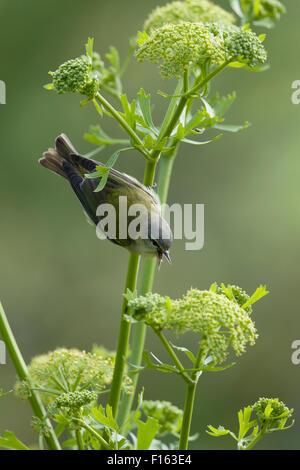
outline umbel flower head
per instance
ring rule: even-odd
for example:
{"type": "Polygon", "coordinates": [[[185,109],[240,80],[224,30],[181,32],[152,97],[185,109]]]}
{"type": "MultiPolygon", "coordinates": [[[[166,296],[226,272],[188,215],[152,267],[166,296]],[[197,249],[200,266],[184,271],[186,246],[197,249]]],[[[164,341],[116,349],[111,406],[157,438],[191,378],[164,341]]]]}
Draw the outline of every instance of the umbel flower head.
{"type": "MultiPolygon", "coordinates": [[[[38,356],[33,358],[28,368],[30,383],[26,382],[17,382],[15,389],[17,394],[22,398],[29,398],[31,387],[41,390],[41,395],[45,403],[50,403],[60,394],[90,389],[92,391],[99,392],[104,389],[111,383],[114,366],[114,358],[104,352],[101,354],[96,354],[75,349],[70,349],[60,348],[47,354],[38,356]]],[[[125,388],[130,387],[131,381],[126,375],[123,384],[125,388]]]]}
{"type": "Polygon", "coordinates": [[[216,22],[224,24],[231,24],[235,22],[234,16],[222,8],[216,5],[212,2],[208,0],[187,0],[183,1],[175,1],[167,4],[161,7],[158,7],[151,12],[144,25],[144,29],[147,33],[166,24],[177,24],[182,22],[201,23],[209,23],[216,22]]]}
{"type": "Polygon", "coordinates": [[[178,78],[183,75],[184,71],[189,67],[199,66],[207,62],[213,65],[218,65],[227,61],[232,62],[237,61],[247,65],[251,68],[266,61],[266,52],[262,43],[262,39],[249,29],[245,28],[240,28],[233,25],[221,25],[217,23],[206,23],[208,24],[183,22],[179,24],[167,24],[155,30],[149,35],[145,32],[140,34],[141,39],[138,41],[139,47],[136,52],[136,56],[139,61],[147,60],[160,65],[161,74],[166,78],[176,77],[178,78]]]}
{"type": "Polygon", "coordinates": [[[137,297],[132,293],[128,291],[125,296],[128,302],[129,313],[136,321],[143,321],[154,329],[159,331],[166,329],[181,334],[189,331],[200,334],[202,339],[205,343],[207,353],[212,356],[214,363],[219,363],[226,359],[230,345],[237,356],[244,352],[247,344],[254,345],[257,333],[253,322],[245,309],[240,306],[235,300],[231,300],[225,295],[206,290],[190,289],[185,296],[177,300],[172,300],[168,297],[163,297],[157,294],[149,294],[137,297]]]}
{"type": "Polygon", "coordinates": [[[284,428],[286,422],[288,418],[292,415],[294,410],[289,408],[282,402],[277,399],[279,398],[261,398],[251,407],[256,414],[259,421],[261,425],[265,425],[267,432],[271,430],[278,430],[284,428]]]}
{"type": "Polygon", "coordinates": [[[187,67],[191,65],[199,65],[209,60],[214,64],[219,64],[225,60],[225,52],[222,47],[221,41],[209,31],[207,27],[201,23],[193,23],[183,22],[179,24],[167,24],[158,29],[154,30],[149,37],[145,32],[142,36],[142,39],[138,41],[139,47],[136,52],[136,56],[139,61],[148,60],[156,64],[160,64],[160,69],[161,73],[165,78],[178,77],[182,76],[187,67]]]}
{"type": "Polygon", "coordinates": [[[142,403],[142,408],[145,413],[148,417],[153,417],[158,421],[160,426],[159,435],[163,435],[165,433],[175,434],[179,432],[181,428],[182,423],[183,411],[168,401],[156,401],[144,400],[142,403]]]}
{"type": "Polygon", "coordinates": [[[77,391],[73,392],[65,393],[57,397],[52,403],[48,410],[50,414],[54,414],[61,410],[65,408],[68,410],[73,411],[79,410],[82,407],[90,404],[97,401],[97,393],[92,391],[83,390],[81,391],[77,391]]]}
{"type": "Polygon", "coordinates": [[[93,52],[93,41],[90,37],[86,45],[86,55],[73,59],[71,59],[59,66],[57,70],[49,73],[53,81],[44,87],[47,89],[52,89],[61,94],[69,92],[76,93],[86,96],[91,99],[95,96],[99,89],[100,85],[100,79],[104,69],[104,65],[100,58],[99,54],[93,52]]]}

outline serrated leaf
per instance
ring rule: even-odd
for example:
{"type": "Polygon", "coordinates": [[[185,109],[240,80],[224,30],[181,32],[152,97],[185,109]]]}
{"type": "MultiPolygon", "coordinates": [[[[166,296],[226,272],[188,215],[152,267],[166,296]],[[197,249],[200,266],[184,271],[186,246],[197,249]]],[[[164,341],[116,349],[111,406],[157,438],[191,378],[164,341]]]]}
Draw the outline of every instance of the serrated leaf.
{"type": "Polygon", "coordinates": [[[13,432],[7,431],[3,432],[3,437],[0,437],[0,447],[2,447],[15,450],[29,450],[29,448],[18,439],[16,437],[13,432]]]}
{"type": "Polygon", "coordinates": [[[88,38],[88,40],[86,44],[85,45],[86,52],[86,56],[92,60],[93,52],[93,47],[94,39],[92,38],[88,38]]]}
{"type": "Polygon", "coordinates": [[[111,46],[110,49],[109,53],[106,54],[106,58],[109,60],[115,73],[118,73],[120,69],[120,62],[118,50],[113,46],[111,46]]]}
{"type": "Polygon", "coordinates": [[[119,431],[119,428],[113,416],[111,406],[107,405],[105,410],[100,404],[99,407],[92,407],[91,409],[91,413],[94,418],[100,423],[106,426],[107,426],[117,432],[119,431]]]}
{"type": "Polygon", "coordinates": [[[142,31],[144,32],[139,31],[138,34],[139,40],[138,38],[137,43],[140,47],[141,46],[147,41],[149,37],[147,33],[148,32],[142,31]]]}
{"type": "Polygon", "coordinates": [[[253,304],[259,300],[263,297],[269,294],[269,291],[267,291],[266,286],[260,285],[256,290],[254,293],[246,303],[242,305],[243,310],[244,309],[247,309],[249,306],[253,304]]]}
{"type": "Polygon", "coordinates": [[[148,417],[147,421],[145,423],[141,421],[138,421],[137,440],[137,450],[148,450],[150,446],[152,441],[156,435],[160,427],[160,426],[157,420],[152,417],[148,417]]]}
{"type": "Polygon", "coordinates": [[[141,88],[138,93],[138,102],[143,116],[146,123],[151,129],[155,129],[155,127],[152,119],[150,101],[150,94],[146,95],[144,90],[145,89],[141,88]]]}
{"type": "Polygon", "coordinates": [[[128,140],[120,139],[115,139],[108,136],[105,132],[100,126],[101,125],[92,125],[89,129],[89,133],[84,134],[84,138],[91,143],[101,146],[116,145],[124,144],[128,143],[128,140]]]}
{"type": "Polygon", "coordinates": [[[217,437],[229,434],[231,432],[223,427],[224,426],[218,426],[220,427],[216,428],[211,425],[206,426],[209,428],[211,432],[207,431],[206,432],[211,435],[217,437]]]}
{"type": "Polygon", "coordinates": [[[233,92],[232,93],[222,97],[217,100],[213,105],[214,110],[216,115],[220,118],[223,117],[228,110],[232,105],[236,98],[236,94],[237,93],[233,92]]]}

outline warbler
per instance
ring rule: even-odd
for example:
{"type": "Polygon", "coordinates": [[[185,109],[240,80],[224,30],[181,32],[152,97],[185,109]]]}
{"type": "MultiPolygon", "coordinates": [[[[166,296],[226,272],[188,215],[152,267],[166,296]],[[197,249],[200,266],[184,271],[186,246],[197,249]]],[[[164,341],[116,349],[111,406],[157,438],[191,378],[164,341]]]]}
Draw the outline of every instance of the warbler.
{"type": "Polygon", "coordinates": [[[162,215],[159,197],[151,187],[146,187],[133,177],[112,168],[109,171],[107,181],[103,189],[98,192],[94,192],[103,177],[90,179],[88,175],[97,171],[97,166],[104,167],[102,163],[78,154],[69,139],[64,133],[56,138],[55,147],[43,153],[43,157],[38,161],[41,165],[68,180],[90,221],[98,227],[99,223],[104,220],[104,214],[99,212],[100,205],[112,205],[116,215],[116,224],[114,236],[105,235],[109,240],[118,245],[127,249],[131,252],[147,256],[157,256],[159,266],[164,255],[170,263],[169,249],[173,239],[172,232],[167,222],[162,215]],[[133,234],[130,225],[134,218],[129,208],[134,206],[140,208],[137,226],[141,229],[133,234]],[[120,209],[120,201],[123,197],[127,202],[127,208],[126,213],[120,209]],[[124,234],[124,226],[126,229],[124,234]]]}

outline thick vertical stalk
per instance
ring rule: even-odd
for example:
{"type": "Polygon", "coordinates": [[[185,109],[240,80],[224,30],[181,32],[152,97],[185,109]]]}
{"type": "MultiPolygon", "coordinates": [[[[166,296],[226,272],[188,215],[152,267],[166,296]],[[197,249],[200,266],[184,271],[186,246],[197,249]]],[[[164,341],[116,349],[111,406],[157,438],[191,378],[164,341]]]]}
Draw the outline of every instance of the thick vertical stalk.
{"type": "MultiPolygon", "coordinates": [[[[171,153],[163,154],[160,160],[159,169],[157,192],[162,203],[166,203],[174,159],[176,154],[177,147],[175,146],[171,153]]],[[[132,351],[130,359],[131,371],[136,366],[140,366],[146,337],[146,326],[143,322],[139,322],[135,325],[132,343],[132,351]]],[[[132,405],[134,398],[138,380],[138,374],[132,375],[133,385],[133,390],[131,394],[125,394],[121,403],[118,415],[118,420],[120,427],[124,430],[132,405]]],[[[141,280],[140,290],[139,291],[140,295],[144,295],[152,290],[152,288],[157,260],[147,258],[144,262],[143,270],[141,280]]]]}
{"type": "Polygon", "coordinates": [[[202,372],[198,370],[205,358],[207,353],[207,344],[206,339],[207,338],[203,337],[200,343],[196,359],[194,365],[195,372],[191,376],[191,383],[188,383],[186,392],[184,409],[183,414],[183,419],[180,436],[179,445],[179,450],[184,450],[188,449],[188,443],[190,431],[193,412],[195,394],[196,392],[196,388],[200,375],[202,372]]]}
{"type": "Polygon", "coordinates": [[[189,437],[192,418],[194,402],[195,395],[196,389],[196,382],[191,384],[187,385],[187,389],[185,398],[185,402],[183,414],[182,430],[180,436],[179,446],[179,450],[184,450],[188,449],[188,441],[189,437]]]}
{"type": "MultiPolygon", "coordinates": [[[[125,298],[123,301],[122,313],[118,340],[115,365],[109,401],[109,403],[112,408],[114,417],[117,414],[120,397],[121,389],[128,349],[128,346],[131,324],[124,319],[124,314],[126,313],[127,305],[125,298]]],[[[129,261],[125,286],[125,293],[128,288],[132,291],[136,289],[140,259],[140,255],[132,254],[131,253],[129,261]]],[[[147,162],[144,177],[144,184],[148,186],[152,185],[154,180],[156,167],[156,162],[147,162]]]]}
{"type": "MultiPolygon", "coordinates": [[[[117,411],[120,397],[122,383],[126,361],[130,331],[130,323],[124,319],[124,314],[126,313],[127,305],[125,298],[123,302],[120,327],[118,340],[116,354],[116,358],[113,377],[111,390],[110,394],[109,403],[112,408],[113,414],[115,416],[117,411]]],[[[125,287],[125,293],[128,288],[133,292],[136,288],[140,259],[140,255],[134,254],[130,254],[125,287]]]]}
{"type": "MultiPolygon", "coordinates": [[[[10,357],[18,376],[21,381],[26,379],[30,380],[27,367],[18,346],[9,324],[3,308],[0,301],[0,333],[5,344],[10,357]]],[[[45,420],[49,428],[49,436],[45,438],[49,450],[60,450],[60,445],[50,422],[46,417],[46,412],[39,396],[36,391],[32,390],[31,395],[28,399],[35,416],[43,420],[45,420]]]]}

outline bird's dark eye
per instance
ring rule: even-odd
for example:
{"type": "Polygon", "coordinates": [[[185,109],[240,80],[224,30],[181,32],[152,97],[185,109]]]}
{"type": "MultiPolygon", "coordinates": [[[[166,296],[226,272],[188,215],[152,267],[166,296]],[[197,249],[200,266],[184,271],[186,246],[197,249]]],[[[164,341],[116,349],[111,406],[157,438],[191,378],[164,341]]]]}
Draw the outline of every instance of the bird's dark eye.
{"type": "Polygon", "coordinates": [[[157,248],[160,249],[160,248],[156,240],[151,239],[152,244],[157,248]]]}

